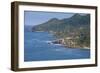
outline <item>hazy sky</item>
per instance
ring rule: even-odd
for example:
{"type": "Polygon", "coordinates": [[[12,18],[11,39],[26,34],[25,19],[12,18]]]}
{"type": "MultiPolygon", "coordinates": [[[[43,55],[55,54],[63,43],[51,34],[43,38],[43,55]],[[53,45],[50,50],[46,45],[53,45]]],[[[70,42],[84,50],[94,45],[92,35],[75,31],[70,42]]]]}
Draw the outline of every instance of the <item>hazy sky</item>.
{"type": "Polygon", "coordinates": [[[24,16],[25,22],[24,20],[26,26],[27,25],[34,25],[32,26],[37,25],[43,23],[51,19],[52,18],[58,18],[59,19],[68,18],[72,16],[73,16],[74,13],[69,13],[55,12],[44,12],[40,11],[42,12],[38,11],[24,11],[24,16]]]}

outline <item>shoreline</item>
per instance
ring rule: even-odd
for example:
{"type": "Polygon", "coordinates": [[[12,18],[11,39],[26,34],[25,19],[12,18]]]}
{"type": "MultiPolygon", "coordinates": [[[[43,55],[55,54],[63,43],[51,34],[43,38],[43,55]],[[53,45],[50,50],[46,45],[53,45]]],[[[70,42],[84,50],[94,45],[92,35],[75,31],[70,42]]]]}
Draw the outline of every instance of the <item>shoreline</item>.
{"type": "MultiPolygon", "coordinates": [[[[74,44],[74,48],[73,46],[69,46],[73,44],[67,44],[65,43],[65,39],[63,38],[59,38],[59,39],[51,41],[52,42],[48,42],[48,44],[52,44],[50,43],[55,44],[60,44],[65,47],[67,48],[78,49],[78,48],[81,49],[91,49],[88,47],[79,47],[81,46],[77,47],[75,47],[79,45],[75,45],[74,44]]],[[[56,33],[46,31],[49,33],[54,35],[56,33]]],[[[46,32],[44,31],[31,31],[34,32],[46,32]]],[[[68,40],[69,37],[68,36],[66,40],[68,40]]],[[[68,41],[67,43],[69,43],[68,41]]],[[[75,42],[73,43],[75,44],[75,42]]]]}
{"type": "Polygon", "coordinates": [[[90,48],[85,46],[81,47],[80,45],[76,45],[74,41],[74,45],[69,42],[66,43],[64,39],[58,39],[50,42],[53,44],[60,44],[65,47],[68,48],[78,49],[76,48],[85,49],[90,49],[90,48]]]}
{"type": "Polygon", "coordinates": [[[77,49],[91,49],[88,47],[69,47],[65,45],[61,44],[63,46],[66,48],[77,49]]]}

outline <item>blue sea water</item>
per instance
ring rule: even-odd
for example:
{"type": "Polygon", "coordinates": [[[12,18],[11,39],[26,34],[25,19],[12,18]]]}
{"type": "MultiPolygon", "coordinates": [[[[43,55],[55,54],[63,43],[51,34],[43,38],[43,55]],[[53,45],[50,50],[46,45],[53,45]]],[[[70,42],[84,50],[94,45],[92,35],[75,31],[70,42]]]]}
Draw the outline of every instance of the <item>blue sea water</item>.
{"type": "Polygon", "coordinates": [[[83,59],[90,58],[90,51],[89,49],[85,49],[77,48],[76,49],[72,48],[67,48],[59,44],[50,44],[51,41],[56,39],[53,35],[47,32],[35,32],[25,31],[24,34],[24,61],[39,61],[54,60],[62,60],[77,59],[83,59]]]}

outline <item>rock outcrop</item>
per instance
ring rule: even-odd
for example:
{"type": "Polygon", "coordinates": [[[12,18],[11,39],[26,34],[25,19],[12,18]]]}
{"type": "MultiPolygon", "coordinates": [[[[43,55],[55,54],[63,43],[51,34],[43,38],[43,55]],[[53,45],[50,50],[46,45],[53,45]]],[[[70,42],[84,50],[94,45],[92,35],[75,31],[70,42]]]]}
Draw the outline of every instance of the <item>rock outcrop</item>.
{"type": "Polygon", "coordinates": [[[65,44],[65,43],[64,39],[60,39],[52,41],[52,43],[57,44],[65,44]]]}

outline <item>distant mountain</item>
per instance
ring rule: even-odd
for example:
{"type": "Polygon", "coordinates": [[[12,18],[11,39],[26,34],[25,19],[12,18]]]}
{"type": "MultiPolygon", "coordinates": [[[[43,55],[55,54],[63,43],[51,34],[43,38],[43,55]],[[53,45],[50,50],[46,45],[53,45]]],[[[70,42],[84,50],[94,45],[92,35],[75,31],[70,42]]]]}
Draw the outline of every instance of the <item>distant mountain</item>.
{"type": "Polygon", "coordinates": [[[31,30],[33,26],[28,25],[24,25],[24,31],[33,31],[31,30]]]}
{"type": "Polygon", "coordinates": [[[73,16],[69,18],[65,18],[60,20],[56,18],[53,18],[49,20],[48,21],[32,27],[32,31],[34,32],[35,31],[46,31],[51,32],[58,38],[64,38],[64,39],[68,37],[71,37],[74,41],[78,41],[73,43],[77,44],[75,43],[77,43],[79,47],[80,46],[83,47],[81,46],[89,47],[90,45],[90,15],[89,14],[83,15],[78,14],[74,14],[73,16]]]}

